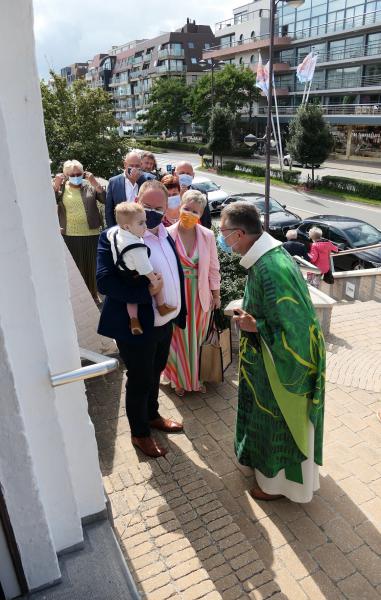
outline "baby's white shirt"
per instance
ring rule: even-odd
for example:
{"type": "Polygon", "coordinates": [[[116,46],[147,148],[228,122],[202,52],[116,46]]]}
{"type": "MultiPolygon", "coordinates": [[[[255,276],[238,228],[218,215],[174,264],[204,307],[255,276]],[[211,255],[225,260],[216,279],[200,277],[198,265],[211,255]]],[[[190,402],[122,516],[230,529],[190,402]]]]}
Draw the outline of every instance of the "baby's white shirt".
{"type": "MultiPolygon", "coordinates": [[[[124,254],[122,259],[127,268],[131,270],[136,270],[141,275],[146,275],[152,272],[153,270],[146,247],[131,249],[124,254]]],[[[113,258],[115,264],[117,261],[117,256],[114,244],[114,238],[115,230],[117,233],[116,238],[116,242],[119,253],[126,247],[138,243],[144,244],[143,238],[137,236],[121,228],[118,225],[108,229],[107,236],[111,244],[113,258]]]]}

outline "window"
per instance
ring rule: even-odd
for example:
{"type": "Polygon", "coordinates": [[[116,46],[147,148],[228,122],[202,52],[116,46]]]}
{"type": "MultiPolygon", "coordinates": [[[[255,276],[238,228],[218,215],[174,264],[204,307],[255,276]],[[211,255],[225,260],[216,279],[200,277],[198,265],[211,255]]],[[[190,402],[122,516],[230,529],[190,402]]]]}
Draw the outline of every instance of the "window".
{"type": "Polygon", "coordinates": [[[194,42],[188,42],[188,48],[192,49],[195,48],[194,42]]]}
{"type": "Polygon", "coordinates": [[[244,39],[244,37],[242,33],[239,37],[239,39],[238,44],[242,44],[244,39]]]}
{"type": "Polygon", "coordinates": [[[193,64],[197,64],[197,58],[193,57],[191,57],[191,63],[193,64]]]}
{"type": "Polygon", "coordinates": [[[255,30],[251,31],[250,38],[253,39],[255,38],[255,31],[253,31],[255,30]]]}
{"type": "Polygon", "coordinates": [[[209,49],[211,46],[211,44],[209,43],[205,43],[204,45],[204,49],[209,49]]]}
{"type": "Polygon", "coordinates": [[[250,56],[250,64],[254,64],[256,61],[256,57],[254,54],[250,56]]]}
{"type": "Polygon", "coordinates": [[[191,79],[192,83],[196,83],[198,78],[197,75],[192,75],[191,79]]]}
{"type": "Polygon", "coordinates": [[[243,57],[240,57],[239,62],[240,65],[244,65],[244,61],[243,57]]]}

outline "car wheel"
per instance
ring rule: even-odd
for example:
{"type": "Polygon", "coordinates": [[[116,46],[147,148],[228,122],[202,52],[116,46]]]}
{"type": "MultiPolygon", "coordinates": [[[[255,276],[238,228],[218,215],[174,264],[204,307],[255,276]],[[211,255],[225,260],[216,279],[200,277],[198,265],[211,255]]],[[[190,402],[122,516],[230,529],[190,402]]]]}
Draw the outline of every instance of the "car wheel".
{"type": "Polygon", "coordinates": [[[285,158],[284,160],[284,164],[285,166],[289,166],[289,160],[285,158]]]}

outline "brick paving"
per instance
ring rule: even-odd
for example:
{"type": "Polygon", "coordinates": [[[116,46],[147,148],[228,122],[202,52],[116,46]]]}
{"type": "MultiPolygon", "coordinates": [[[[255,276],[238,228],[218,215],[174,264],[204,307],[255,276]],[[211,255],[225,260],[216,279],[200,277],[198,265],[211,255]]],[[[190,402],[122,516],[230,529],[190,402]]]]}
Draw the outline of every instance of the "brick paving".
{"type": "Polygon", "coordinates": [[[381,426],[376,416],[380,403],[381,330],[380,326],[381,304],[370,302],[334,306],[331,334],[327,339],[328,358],[325,436],[325,463],[321,471],[321,488],[310,504],[300,505],[284,500],[268,503],[254,501],[247,493],[253,482],[251,471],[237,463],[232,446],[237,398],[237,364],[230,366],[223,385],[208,386],[207,395],[189,394],[180,400],[163,385],[160,397],[162,415],[185,421],[185,433],[169,435],[154,433],[171,448],[166,457],[156,460],[148,459],[132,447],[124,406],[124,373],[119,371],[105,378],[87,382],[89,412],[95,426],[105,488],[110,498],[117,534],[124,554],[142,597],[150,600],[179,599],[232,600],[243,598],[263,600],[375,599],[381,597],[381,426]]]}

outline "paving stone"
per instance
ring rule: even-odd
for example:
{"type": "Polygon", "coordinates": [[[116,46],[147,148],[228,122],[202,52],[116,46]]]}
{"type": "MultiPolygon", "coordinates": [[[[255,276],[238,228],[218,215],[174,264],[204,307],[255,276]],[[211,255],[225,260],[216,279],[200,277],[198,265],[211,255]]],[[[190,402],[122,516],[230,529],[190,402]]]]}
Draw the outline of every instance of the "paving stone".
{"type": "Polygon", "coordinates": [[[275,593],[279,591],[279,588],[275,582],[270,582],[258,588],[251,591],[248,597],[255,600],[264,600],[268,598],[273,597],[275,593]]]}
{"type": "Polygon", "coordinates": [[[374,587],[381,583],[381,558],[367,546],[363,545],[349,554],[348,558],[356,567],[368,580],[374,587]]]}
{"type": "Polygon", "coordinates": [[[317,549],[312,552],[313,557],[330,578],[334,581],[340,580],[352,574],[355,570],[354,565],[348,561],[344,554],[338,549],[336,545],[331,542],[317,548],[317,549]]]}
{"type": "Polygon", "coordinates": [[[173,580],[175,580],[185,576],[192,572],[202,568],[202,562],[197,558],[191,558],[185,562],[172,568],[170,571],[170,575],[173,580]]]}
{"type": "Polygon", "coordinates": [[[338,583],[338,585],[341,590],[349,600],[359,600],[361,597],[361,600],[379,600],[379,595],[375,589],[370,586],[370,585],[364,577],[358,573],[355,574],[338,583]]]}
{"type": "Polygon", "coordinates": [[[137,580],[140,581],[151,578],[167,569],[162,561],[155,561],[154,563],[141,568],[135,571],[137,580]]]}
{"type": "Polygon", "coordinates": [[[187,589],[194,585],[199,583],[209,578],[207,571],[202,568],[193,571],[187,575],[180,578],[176,581],[176,588],[182,591],[187,589]]]}
{"type": "Polygon", "coordinates": [[[189,588],[182,593],[182,600],[196,600],[203,597],[208,593],[215,591],[215,586],[211,580],[207,580],[200,583],[189,588]]]}
{"type": "Polygon", "coordinates": [[[327,538],[324,534],[315,524],[309,517],[304,517],[295,521],[288,523],[288,525],[291,530],[297,538],[306,549],[311,550],[325,543],[327,538]]]}
{"type": "Polygon", "coordinates": [[[286,569],[282,569],[277,571],[275,580],[279,587],[285,595],[293,600],[308,600],[307,596],[296,580],[291,573],[286,569]]]}
{"type": "Polygon", "coordinates": [[[308,598],[312,600],[342,600],[342,595],[339,589],[333,584],[331,580],[323,571],[319,570],[311,576],[305,578],[299,582],[301,587],[306,593],[308,598]]]}
{"type": "Polygon", "coordinates": [[[196,554],[194,549],[190,546],[169,556],[165,559],[165,563],[169,569],[190,560],[196,558],[196,554]]]}
{"type": "Polygon", "coordinates": [[[298,580],[302,579],[318,570],[318,565],[312,558],[300,542],[294,541],[287,545],[285,545],[276,550],[276,554],[281,560],[290,573],[298,580]]]}
{"type": "Polygon", "coordinates": [[[343,518],[338,518],[330,521],[323,526],[323,528],[328,537],[345,553],[347,553],[362,545],[363,541],[359,536],[354,533],[353,529],[343,518]]]}
{"type": "Polygon", "coordinates": [[[143,589],[146,593],[150,593],[162,587],[170,582],[170,576],[168,572],[163,572],[153,577],[143,581],[140,584],[143,589]]]}

